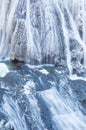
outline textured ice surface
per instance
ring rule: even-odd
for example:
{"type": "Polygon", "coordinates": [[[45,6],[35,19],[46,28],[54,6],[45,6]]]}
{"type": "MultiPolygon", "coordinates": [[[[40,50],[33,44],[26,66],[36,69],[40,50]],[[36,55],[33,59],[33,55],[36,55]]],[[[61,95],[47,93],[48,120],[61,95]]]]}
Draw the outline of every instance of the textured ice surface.
{"type": "Polygon", "coordinates": [[[0,77],[4,77],[9,71],[7,67],[4,63],[0,63],[0,77]]]}

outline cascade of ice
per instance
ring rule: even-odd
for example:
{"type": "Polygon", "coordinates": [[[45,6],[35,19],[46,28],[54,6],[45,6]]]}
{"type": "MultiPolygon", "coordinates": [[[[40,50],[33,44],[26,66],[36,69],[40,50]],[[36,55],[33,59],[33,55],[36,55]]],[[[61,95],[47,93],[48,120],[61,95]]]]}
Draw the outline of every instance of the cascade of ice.
{"type": "MultiPolygon", "coordinates": [[[[43,47],[42,53],[45,58],[46,63],[49,62],[56,62],[52,60],[55,54],[56,58],[55,60],[57,60],[60,54],[61,53],[59,49],[61,45],[62,49],[61,47],[62,50],[63,46],[62,43],[63,45],[61,38],[59,34],[57,34],[57,31],[58,31],[59,31],[59,27],[58,29],[58,30],[57,30],[56,25],[57,24],[56,21],[55,16],[53,15],[55,10],[54,9],[55,6],[54,5],[52,0],[51,1],[47,0],[47,1],[46,0],[42,1],[42,2],[44,6],[43,5],[45,13],[45,14],[44,18],[45,17],[44,21],[45,31],[45,36],[43,44],[44,44],[43,47]]],[[[58,19],[57,22],[59,22],[58,19]]]]}
{"type": "Polygon", "coordinates": [[[77,70],[77,65],[86,67],[86,51],[85,39],[86,41],[85,34],[86,29],[85,22],[86,24],[85,15],[85,1],[83,0],[81,3],[81,0],[74,1],[62,0],[43,0],[39,1],[39,0],[35,1],[25,0],[16,0],[15,2],[12,0],[1,0],[0,11],[0,19],[2,19],[2,21],[0,21],[0,59],[8,58],[6,56],[10,55],[11,60],[15,60],[26,62],[32,64],[39,64],[48,63],[52,64],[52,63],[57,65],[59,64],[64,65],[66,62],[71,76],[74,72],[74,69],[77,70]],[[82,26],[78,24],[78,28],[77,30],[77,28],[75,24],[78,19],[78,14],[81,14],[82,22],[82,26]],[[81,39],[78,30],[82,32],[82,41],[81,39]],[[70,5],[70,2],[72,2],[72,5],[70,5]],[[69,11],[70,9],[71,13],[69,11]]]}
{"type": "MultiPolygon", "coordinates": [[[[66,26],[66,24],[63,13],[62,12],[58,5],[57,3],[57,5],[58,7],[61,15],[62,25],[63,30],[64,34],[65,46],[65,51],[67,60],[67,64],[69,71],[70,75],[72,75],[72,71],[71,58],[70,48],[69,39],[68,32],[66,26]]],[[[55,0],[54,1],[55,3],[55,0]]]]}
{"type": "Polygon", "coordinates": [[[6,0],[2,0],[0,1],[1,5],[0,14],[0,20],[1,18],[0,23],[0,59],[4,59],[4,58],[8,57],[9,52],[9,48],[10,38],[12,26],[13,18],[16,8],[17,4],[18,4],[18,0],[15,1],[11,0],[12,1],[6,0]]]}
{"type": "MultiPolygon", "coordinates": [[[[74,37],[76,37],[76,39],[81,46],[82,46],[83,50],[83,65],[86,69],[86,43],[85,45],[86,41],[86,35],[85,37],[86,33],[85,34],[86,30],[86,19],[85,8],[85,4],[86,2],[83,0],[84,1],[79,0],[75,1],[72,1],[72,3],[70,6],[70,2],[66,0],[65,2],[67,10],[67,12],[69,12],[71,25],[73,30],[74,37]],[[71,11],[71,13],[73,17],[73,20],[70,14],[70,13],[71,11]],[[70,11],[70,12],[68,11],[69,9],[70,11]],[[79,34],[78,32],[79,29],[79,34]],[[79,35],[80,32],[80,37],[79,35]],[[75,19],[75,23],[74,21],[75,19]],[[76,22],[76,26],[75,24],[76,22]],[[77,29],[78,27],[78,31],[77,29]]],[[[75,78],[75,79],[79,79],[77,78],[79,77],[75,78]]]]}
{"type": "Polygon", "coordinates": [[[7,130],[8,129],[12,130],[11,129],[19,130],[17,129],[22,130],[28,130],[25,118],[24,119],[24,115],[22,115],[22,113],[17,102],[16,102],[10,97],[5,95],[3,98],[2,108],[0,108],[0,113],[1,111],[4,115],[5,113],[5,116],[8,118],[6,119],[10,121],[9,122],[7,126],[8,126],[7,130]],[[20,114],[21,112],[21,116],[20,114]]]}
{"type": "Polygon", "coordinates": [[[70,5],[70,1],[66,0],[65,0],[65,2],[71,13],[72,14],[75,21],[77,27],[79,31],[81,36],[84,43],[86,44],[86,35],[85,37],[86,33],[86,1],[84,0],[75,0],[77,1],[73,0],[72,0],[70,5]]]}
{"type": "Polygon", "coordinates": [[[39,56],[40,56],[40,48],[39,48],[39,45],[36,46],[33,40],[32,30],[31,30],[32,29],[32,26],[31,26],[31,19],[30,19],[31,16],[30,16],[31,14],[30,13],[32,12],[30,11],[30,0],[27,0],[27,6],[26,9],[27,11],[26,11],[26,28],[27,28],[27,62],[29,60],[29,63],[31,62],[32,64],[36,64],[34,63],[35,61],[34,61],[35,59],[41,60],[39,59],[39,56]],[[33,60],[31,61],[32,58],[33,60]],[[37,46],[37,49],[36,49],[37,46]],[[34,58],[34,59],[33,58],[34,58]]]}
{"type": "Polygon", "coordinates": [[[47,107],[50,112],[52,120],[53,126],[55,130],[83,130],[81,129],[85,130],[86,128],[86,126],[85,121],[86,121],[83,115],[79,110],[77,107],[73,106],[72,101],[71,103],[70,99],[65,99],[60,95],[56,89],[57,88],[51,87],[53,88],[44,91],[39,94],[40,96],[40,98],[42,98],[47,107]]]}
{"type": "Polygon", "coordinates": [[[85,0],[83,0],[82,3],[82,8],[81,6],[82,10],[82,16],[83,26],[82,31],[83,29],[83,40],[86,45],[86,11],[85,7],[86,9],[85,5],[86,7],[85,3],[86,4],[85,0]]]}

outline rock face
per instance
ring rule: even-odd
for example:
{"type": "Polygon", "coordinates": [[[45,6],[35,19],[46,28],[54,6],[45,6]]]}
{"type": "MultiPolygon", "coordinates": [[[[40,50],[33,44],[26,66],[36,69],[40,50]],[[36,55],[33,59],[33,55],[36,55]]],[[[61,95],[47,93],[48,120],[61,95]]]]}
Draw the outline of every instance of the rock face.
{"type": "Polygon", "coordinates": [[[27,0],[15,0],[15,3],[11,0],[5,4],[3,1],[2,5],[0,17],[1,18],[3,18],[3,26],[1,23],[0,26],[0,59],[4,59],[5,58],[10,57],[11,60],[22,61],[26,63],[33,64],[44,64],[48,63],[58,65],[58,64],[62,65],[66,65],[69,69],[70,73],[72,73],[74,66],[81,66],[86,65],[85,51],[85,47],[86,48],[84,44],[81,40],[77,29],[75,25],[75,23],[64,2],[65,1],[54,0],[56,1],[44,0],[40,1],[40,0],[33,1],[27,0]],[[4,4],[7,8],[8,9],[4,11],[4,19],[2,15],[4,8],[4,4]]]}

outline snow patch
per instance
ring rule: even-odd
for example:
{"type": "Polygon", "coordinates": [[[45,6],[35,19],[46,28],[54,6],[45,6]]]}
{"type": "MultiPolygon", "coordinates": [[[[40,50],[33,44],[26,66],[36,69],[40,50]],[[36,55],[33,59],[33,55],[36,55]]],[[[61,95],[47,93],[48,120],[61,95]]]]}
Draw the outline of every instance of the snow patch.
{"type": "Polygon", "coordinates": [[[31,80],[29,81],[28,81],[24,87],[24,94],[28,95],[29,94],[30,94],[31,87],[32,89],[35,85],[33,81],[31,80]]]}
{"type": "Polygon", "coordinates": [[[7,67],[4,63],[0,63],[0,77],[4,77],[9,71],[7,67]]]}
{"type": "Polygon", "coordinates": [[[39,72],[41,72],[43,74],[48,75],[49,73],[47,70],[43,69],[39,70],[39,72]]]}

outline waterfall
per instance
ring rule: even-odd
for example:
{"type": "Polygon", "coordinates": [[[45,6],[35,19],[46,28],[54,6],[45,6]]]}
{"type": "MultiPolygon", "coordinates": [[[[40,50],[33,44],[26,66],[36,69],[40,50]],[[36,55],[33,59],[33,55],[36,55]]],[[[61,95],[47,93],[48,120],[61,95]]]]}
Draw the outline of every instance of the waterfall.
{"type": "Polygon", "coordinates": [[[9,52],[9,41],[10,43],[9,38],[11,37],[10,34],[11,36],[11,32],[12,26],[13,18],[17,4],[18,4],[18,0],[17,0],[14,2],[11,0],[12,1],[6,0],[1,0],[0,3],[1,1],[0,16],[0,20],[1,18],[0,25],[0,59],[8,58],[9,52]]]}
{"type": "Polygon", "coordinates": [[[8,125],[6,125],[8,129],[12,129],[19,130],[17,129],[22,130],[28,130],[27,125],[25,119],[23,114],[22,116],[22,113],[17,102],[15,102],[12,98],[8,96],[4,96],[3,99],[3,101],[2,108],[0,108],[0,112],[1,112],[5,115],[8,120],[8,125]]]}
{"type": "Polygon", "coordinates": [[[86,130],[86,86],[86,35],[86,0],[0,0],[0,130],[86,130]]]}
{"type": "Polygon", "coordinates": [[[47,90],[44,91],[39,94],[42,99],[45,103],[49,111],[50,111],[53,124],[55,130],[68,130],[66,129],[73,130],[83,130],[81,129],[85,130],[86,128],[85,119],[83,115],[75,106],[73,108],[73,105],[71,101],[69,101],[71,100],[67,98],[65,99],[60,95],[56,89],[57,88],[52,87],[51,89],[47,90]]]}
{"type": "Polygon", "coordinates": [[[57,66],[60,65],[65,65],[69,69],[69,73],[71,76],[75,74],[73,73],[80,74],[82,70],[86,68],[86,39],[85,35],[86,27],[85,4],[85,0],[82,1],[80,0],[75,1],[73,0],[71,6],[70,4],[71,0],[70,1],[66,0],[49,0],[45,1],[41,0],[42,1],[36,0],[38,1],[31,0],[33,1],[27,0],[15,0],[15,2],[12,0],[1,0],[0,11],[0,17],[1,21],[0,22],[0,60],[7,59],[5,58],[10,58],[11,60],[15,60],[20,61],[31,64],[54,64],[57,66]],[[79,72],[79,68],[81,68],[80,70],[79,72]]]}
{"type": "MultiPolygon", "coordinates": [[[[85,37],[86,39],[85,33],[86,35],[86,15],[85,11],[86,11],[85,7],[86,3],[85,0],[81,1],[82,0],[71,1],[72,3],[71,5],[69,0],[68,2],[67,0],[65,1],[66,7],[70,12],[72,14],[71,18],[73,17],[73,19],[71,19],[71,20],[73,31],[74,29],[74,36],[76,36],[77,40],[79,43],[83,48],[83,60],[84,58],[83,64],[86,69],[86,41],[85,37]],[[78,33],[79,30],[79,35],[78,33]]],[[[74,78],[73,77],[73,76],[74,75],[70,76],[74,79],[75,79],[84,79],[76,76],[74,76],[74,78]]],[[[86,80],[85,78],[84,80],[86,80]]]]}
{"type": "Polygon", "coordinates": [[[86,119],[82,111],[84,111],[81,106],[84,101],[85,90],[85,86],[86,76],[86,36],[85,38],[86,30],[86,4],[85,0],[0,0],[0,129],[21,130],[69,130],[86,130],[86,119]],[[15,70],[10,69],[7,66],[9,60],[19,62],[18,66],[19,66],[17,71],[17,64],[13,69],[15,70]],[[25,63],[25,65],[20,66],[21,62],[25,63]],[[79,92],[77,88],[81,88],[79,92]],[[77,95],[80,96],[78,100],[77,95]]]}
{"type": "MultiPolygon", "coordinates": [[[[74,23],[72,27],[75,28],[76,28],[77,27],[78,29],[79,30],[74,29],[76,30],[77,38],[80,42],[81,41],[78,35],[78,30],[81,32],[82,32],[82,34],[80,33],[81,38],[82,36],[82,41],[83,43],[82,44],[85,44],[86,42],[85,37],[86,23],[86,16],[85,11],[86,11],[85,7],[86,3],[85,0],[80,1],[82,0],[75,0],[77,1],[71,0],[73,1],[69,0],[71,1],[66,0],[64,0],[65,5],[68,10],[69,12],[70,10],[70,14],[71,12],[73,19],[76,21],[74,22],[71,18],[72,22],[70,23],[74,23]],[[75,26],[74,24],[76,24],[76,27],[75,26]],[[69,3],[71,2],[72,4],[69,3]]],[[[83,45],[83,49],[85,46],[83,45]]]]}
{"type": "Polygon", "coordinates": [[[75,21],[77,27],[79,31],[81,36],[84,43],[86,44],[86,39],[85,35],[86,31],[86,1],[84,0],[79,0],[73,1],[75,0],[71,1],[72,4],[69,3],[71,2],[67,0],[65,2],[71,13],[75,21]]]}

